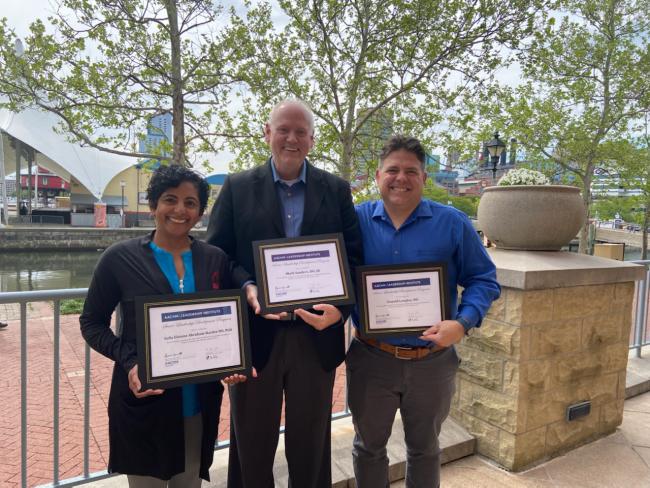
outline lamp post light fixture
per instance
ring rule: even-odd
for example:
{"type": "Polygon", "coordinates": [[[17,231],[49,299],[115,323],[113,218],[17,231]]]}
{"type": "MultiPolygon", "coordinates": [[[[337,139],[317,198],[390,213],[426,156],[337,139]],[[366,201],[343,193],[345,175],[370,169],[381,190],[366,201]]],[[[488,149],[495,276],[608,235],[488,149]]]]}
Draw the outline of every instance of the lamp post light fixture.
{"type": "Polygon", "coordinates": [[[125,180],[120,180],[121,196],[121,227],[125,228],[125,222],[124,203],[124,195],[126,184],[125,180]]]}
{"type": "Polygon", "coordinates": [[[506,145],[499,137],[498,131],[495,131],[494,138],[487,143],[486,146],[491,157],[493,182],[496,178],[497,165],[501,155],[505,149],[506,145]]]}

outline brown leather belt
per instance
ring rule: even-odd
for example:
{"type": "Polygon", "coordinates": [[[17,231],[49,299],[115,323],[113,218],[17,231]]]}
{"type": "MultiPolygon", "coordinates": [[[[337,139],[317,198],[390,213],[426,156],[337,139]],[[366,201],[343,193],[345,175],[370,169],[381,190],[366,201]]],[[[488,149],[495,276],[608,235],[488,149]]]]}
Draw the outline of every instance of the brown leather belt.
{"type": "Polygon", "coordinates": [[[405,347],[395,346],[387,343],[381,342],[371,338],[363,338],[356,334],[356,338],[368,345],[374,347],[390,354],[396,358],[406,360],[421,359],[432,353],[434,353],[447,348],[439,345],[434,345],[430,347],[425,346],[405,347]]]}

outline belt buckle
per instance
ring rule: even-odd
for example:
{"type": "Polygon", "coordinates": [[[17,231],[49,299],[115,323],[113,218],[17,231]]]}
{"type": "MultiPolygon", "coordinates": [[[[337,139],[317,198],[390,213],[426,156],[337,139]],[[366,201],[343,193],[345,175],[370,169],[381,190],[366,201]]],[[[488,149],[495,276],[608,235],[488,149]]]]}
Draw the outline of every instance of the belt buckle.
{"type": "Polygon", "coordinates": [[[413,349],[406,347],[395,346],[394,355],[395,358],[405,360],[410,360],[414,359],[410,357],[404,357],[400,355],[400,351],[412,351],[413,349]]]}

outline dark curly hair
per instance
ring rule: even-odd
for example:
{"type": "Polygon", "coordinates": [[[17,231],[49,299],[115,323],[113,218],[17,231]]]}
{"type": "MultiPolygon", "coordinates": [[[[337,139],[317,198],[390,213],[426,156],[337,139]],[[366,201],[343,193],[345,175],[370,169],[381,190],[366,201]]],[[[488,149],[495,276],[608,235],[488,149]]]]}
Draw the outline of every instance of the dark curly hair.
{"type": "Polygon", "coordinates": [[[186,167],[178,165],[172,165],[166,166],[162,165],[155,170],[147,188],[147,197],[150,208],[155,209],[161,195],[169,188],[176,188],[186,181],[192,183],[197,189],[200,206],[200,210],[199,215],[203,215],[206,208],[209,194],[209,185],[204,178],[194,171],[186,167]]]}
{"type": "Polygon", "coordinates": [[[381,150],[380,158],[381,164],[393,152],[399,150],[404,150],[410,152],[415,155],[420,162],[424,170],[425,162],[426,152],[420,141],[416,138],[407,136],[400,134],[395,134],[388,139],[381,150]]]}

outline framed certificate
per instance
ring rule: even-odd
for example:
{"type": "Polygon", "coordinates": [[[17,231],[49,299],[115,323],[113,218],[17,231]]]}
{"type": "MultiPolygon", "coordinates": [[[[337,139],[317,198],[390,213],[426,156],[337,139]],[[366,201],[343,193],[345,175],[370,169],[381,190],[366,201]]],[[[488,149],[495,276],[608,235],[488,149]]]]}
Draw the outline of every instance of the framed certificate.
{"type": "Polygon", "coordinates": [[[357,267],[357,282],[359,297],[358,301],[361,331],[364,336],[418,335],[431,326],[449,317],[449,297],[446,263],[415,263],[416,264],[368,266],[357,267]]]}
{"type": "Polygon", "coordinates": [[[267,240],[253,242],[253,249],[256,275],[259,288],[258,299],[263,313],[276,313],[293,310],[297,308],[307,308],[319,303],[326,303],[334,305],[354,304],[355,300],[342,234],[319,235],[295,238],[267,240]]]}
{"type": "Polygon", "coordinates": [[[220,290],[187,294],[145,296],[135,297],[138,358],[138,372],[143,388],[169,388],[191,383],[214,381],[236,373],[247,374],[251,368],[251,359],[246,299],[243,290],[220,290]]]}

